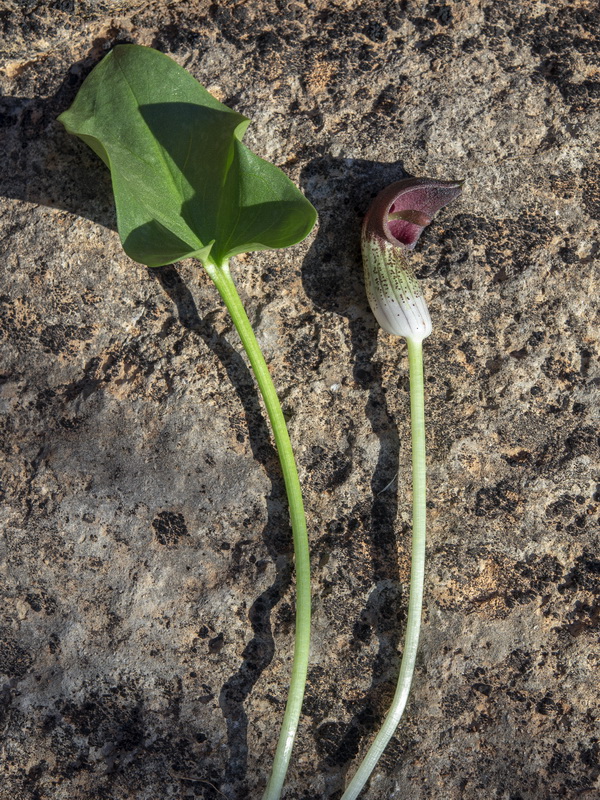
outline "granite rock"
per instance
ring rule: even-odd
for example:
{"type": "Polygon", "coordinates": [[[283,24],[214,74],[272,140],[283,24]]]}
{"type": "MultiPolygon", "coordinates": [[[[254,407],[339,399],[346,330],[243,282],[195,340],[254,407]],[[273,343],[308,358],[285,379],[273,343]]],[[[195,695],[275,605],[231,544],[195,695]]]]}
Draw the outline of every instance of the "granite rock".
{"type": "Polygon", "coordinates": [[[1,577],[0,658],[1,800],[155,800],[159,798],[260,798],[275,746],[289,679],[294,622],[294,583],[286,500],[277,460],[259,397],[236,334],[209,279],[193,261],[151,271],[127,259],[118,241],[108,174],[96,157],[55,122],[93,66],[117,42],[137,42],[170,54],[224,102],[253,119],[245,142],[296,180],[320,213],[319,228],[297,248],[239,258],[232,268],[282,398],[305,492],[313,561],[314,633],[306,701],[285,795],[288,800],[335,800],[391,701],[402,645],[410,551],[410,453],[406,355],[403,343],[378,331],[365,299],[359,255],[360,220],[375,193],[404,174],[466,180],[463,197],[435,218],[412,257],[431,308],[435,331],[426,343],[429,487],[428,563],[422,644],[408,711],[364,794],[365,800],[590,799],[599,796],[600,752],[597,693],[600,569],[598,550],[600,373],[598,369],[598,235],[600,207],[597,4],[586,0],[331,2],[113,2],[5,0],[2,9],[0,228],[1,577]]]}

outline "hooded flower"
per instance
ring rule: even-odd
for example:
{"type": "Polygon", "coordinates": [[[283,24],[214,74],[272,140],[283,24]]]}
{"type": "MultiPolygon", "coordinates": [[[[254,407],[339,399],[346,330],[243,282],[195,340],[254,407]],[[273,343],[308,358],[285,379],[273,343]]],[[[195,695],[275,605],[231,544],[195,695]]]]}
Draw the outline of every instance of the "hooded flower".
{"type": "Polygon", "coordinates": [[[367,295],[373,312],[379,323],[387,332],[420,341],[431,333],[431,321],[426,303],[414,273],[408,263],[407,252],[415,247],[421,233],[438,211],[461,193],[462,182],[451,182],[412,178],[399,181],[384,189],[374,200],[364,220],[362,231],[362,249],[367,295]]]}

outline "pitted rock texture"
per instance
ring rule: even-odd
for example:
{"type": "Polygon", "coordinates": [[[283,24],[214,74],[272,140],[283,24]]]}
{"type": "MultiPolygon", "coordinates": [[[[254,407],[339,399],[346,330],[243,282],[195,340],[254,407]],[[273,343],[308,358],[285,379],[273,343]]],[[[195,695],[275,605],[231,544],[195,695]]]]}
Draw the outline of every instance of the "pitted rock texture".
{"type": "Polygon", "coordinates": [[[313,641],[306,701],[285,792],[287,800],[336,800],[389,707],[402,649],[410,555],[410,441],[406,347],[378,330],[366,303],[359,252],[360,221],[374,194],[405,174],[466,181],[463,196],[434,219],[412,256],[429,303],[435,331],[425,344],[429,475],[428,565],[420,656],[406,715],[364,794],[365,800],[538,800],[600,797],[600,752],[597,693],[600,572],[597,511],[600,504],[598,324],[599,143],[598,9],[592,0],[329,2],[5,1],[2,7],[0,227],[1,578],[0,653],[1,800],[155,800],[159,798],[260,799],[275,747],[289,680],[294,628],[293,562],[283,481],[260,400],[237,336],[208,277],[191,261],[151,271],[125,257],[116,233],[109,177],[99,160],[56,122],[93,66],[117,42],[137,42],[169,53],[221,100],[253,120],[245,142],[299,183],[320,214],[319,229],[295,249],[240,257],[232,268],[282,398],[305,492],[313,563],[313,641]]]}

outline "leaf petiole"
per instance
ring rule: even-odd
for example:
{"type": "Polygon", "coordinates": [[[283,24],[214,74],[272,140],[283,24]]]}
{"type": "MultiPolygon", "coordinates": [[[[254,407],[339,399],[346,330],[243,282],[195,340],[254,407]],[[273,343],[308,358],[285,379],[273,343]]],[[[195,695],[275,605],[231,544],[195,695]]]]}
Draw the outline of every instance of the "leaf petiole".
{"type": "Polygon", "coordinates": [[[288,697],[278,744],[269,781],[262,800],[279,800],[290,759],[301,710],[307,675],[310,639],[311,598],[310,591],[310,562],[307,530],[300,483],[290,440],[280,403],[267,366],[229,270],[228,261],[218,265],[205,263],[205,268],[215,284],[230,314],[254,372],[271,424],[283,474],[289,506],[294,546],[296,579],[296,623],[294,655],[288,697]]]}

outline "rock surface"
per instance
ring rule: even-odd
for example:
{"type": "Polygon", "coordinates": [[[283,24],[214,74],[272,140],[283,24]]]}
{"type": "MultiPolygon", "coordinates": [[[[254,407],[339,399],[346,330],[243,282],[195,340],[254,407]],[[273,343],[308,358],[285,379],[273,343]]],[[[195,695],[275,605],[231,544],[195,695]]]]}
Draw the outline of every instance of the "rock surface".
{"type": "Polygon", "coordinates": [[[294,621],[294,585],[285,493],[262,407],[235,332],[208,278],[191,261],[152,272],[128,260],[118,241],[108,175],[96,157],[55,122],[95,63],[117,42],[138,42],[169,53],[224,102],[253,119],[245,141],[299,184],[320,212],[320,226],[302,246],[238,259],[233,270],[285,406],[305,493],[313,557],[314,632],[307,698],[285,795],[288,800],[337,798],[389,706],[401,653],[409,564],[410,450],[405,345],[378,331],[364,296],[358,245],[360,221],[374,193],[403,174],[466,179],[463,198],[439,214],[413,254],[435,325],[426,346],[429,482],[428,572],[420,659],[406,716],[363,798],[538,800],[599,797],[600,751],[597,696],[600,565],[598,550],[600,376],[597,359],[599,185],[598,4],[581,0],[344,2],[112,2],[5,0],[2,10],[0,229],[0,399],[2,410],[0,682],[1,800],[260,798],[274,751],[289,677],[294,621]]]}

